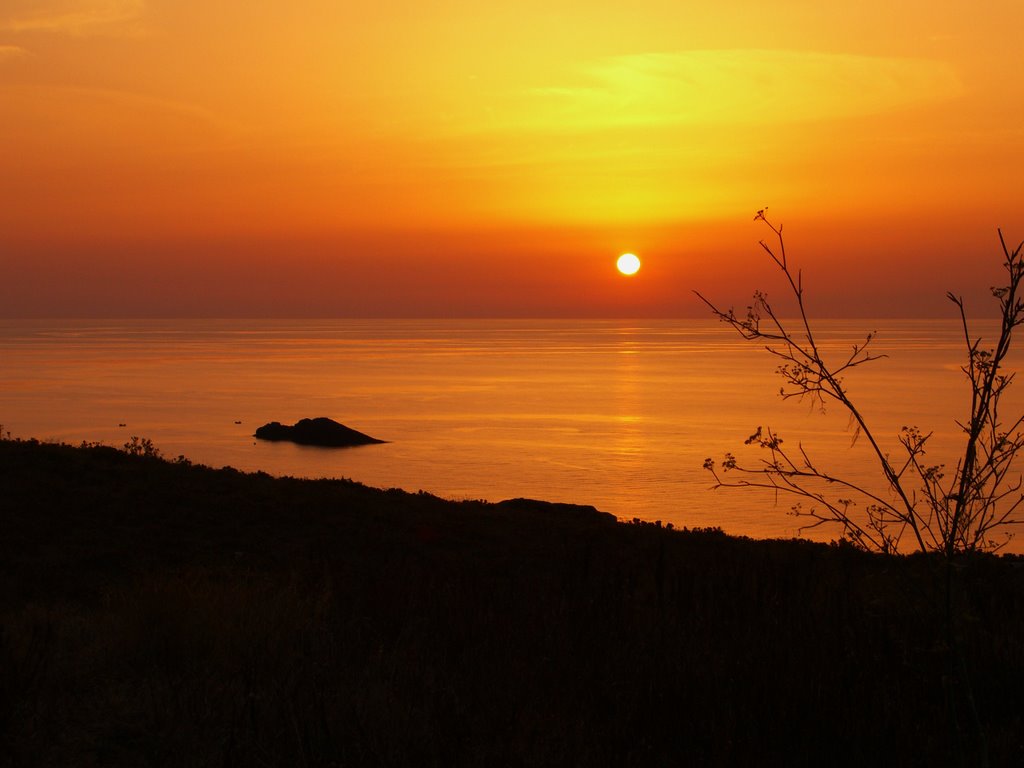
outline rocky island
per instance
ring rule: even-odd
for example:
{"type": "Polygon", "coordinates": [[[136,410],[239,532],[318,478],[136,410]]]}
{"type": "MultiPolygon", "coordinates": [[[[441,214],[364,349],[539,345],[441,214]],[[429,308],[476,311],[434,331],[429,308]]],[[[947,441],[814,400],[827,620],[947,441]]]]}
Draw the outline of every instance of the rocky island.
{"type": "Polygon", "coordinates": [[[325,447],[350,447],[371,444],[379,444],[385,442],[352,429],[329,418],[320,417],[311,419],[305,418],[293,425],[283,425],[278,422],[271,422],[258,428],[253,436],[257,438],[270,441],[288,441],[298,444],[325,447]]]}

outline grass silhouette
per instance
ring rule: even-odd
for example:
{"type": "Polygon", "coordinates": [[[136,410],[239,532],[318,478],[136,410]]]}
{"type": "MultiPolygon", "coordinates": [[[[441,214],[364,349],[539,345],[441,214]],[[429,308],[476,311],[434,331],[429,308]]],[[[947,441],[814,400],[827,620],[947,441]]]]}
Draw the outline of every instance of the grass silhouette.
{"type": "MultiPolygon", "coordinates": [[[[955,751],[947,712],[962,705],[945,679],[942,610],[913,591],[930,582],[914,573],[940,567],[930,556],[892,557],[800,541],[753,541],[710,531],[669,530],[654,524],[624,524],[589,508],[531,502],[457,502],[336,480],[309,481],[219,470],[96,446],[80,447],[0,440],[0,765],[54,765],[389,765],[945,765],[955,751]]],[[[962,563],[963,645],[995,766],[1024,762],[1024,560],[980,554],[962,563]]]]}

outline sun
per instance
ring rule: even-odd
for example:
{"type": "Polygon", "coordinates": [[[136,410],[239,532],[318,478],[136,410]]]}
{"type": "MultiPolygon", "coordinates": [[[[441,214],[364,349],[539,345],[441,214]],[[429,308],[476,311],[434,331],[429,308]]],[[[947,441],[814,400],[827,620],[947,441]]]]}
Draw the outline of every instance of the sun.
{"type": "Polygon", "coordinates": [[[641,264],[640,260],[635,254],[629,253],[625,253],[618,258],[616,265],[619,272],[625,275],[634,275],[640,268],[641,264]]]}

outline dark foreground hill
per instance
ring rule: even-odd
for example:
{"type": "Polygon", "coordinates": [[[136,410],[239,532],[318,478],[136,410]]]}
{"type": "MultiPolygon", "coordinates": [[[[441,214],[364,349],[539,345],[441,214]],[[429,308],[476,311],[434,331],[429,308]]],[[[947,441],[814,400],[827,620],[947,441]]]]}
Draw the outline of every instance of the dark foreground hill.
{"type": "MultiPolygon", "coordinates": [[[[951,663],[938,564],[923,558],[891,559],[805,542],[757,542],[706,531],[673,531],[653,525],[622,524],[586,508],[526,503],[494,505],[372,489],[346,481],[303,481],[204,468],[119,451],[2,440],[0,447],[0,764],[51,766],[362,766],[952,765],[975,762],[982,749],[969,700],[951,663]]],[[[954,574],[954,633],[992,765],[1024,765],[1024,573],[1019,559],[982,557],[960,564],[954,574]]]]}

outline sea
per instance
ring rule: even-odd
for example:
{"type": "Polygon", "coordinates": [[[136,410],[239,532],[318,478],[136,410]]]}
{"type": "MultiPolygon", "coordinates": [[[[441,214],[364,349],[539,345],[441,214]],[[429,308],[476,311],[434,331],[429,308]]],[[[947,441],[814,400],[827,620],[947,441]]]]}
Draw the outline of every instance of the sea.
{"type": "MultiPolygon", "coordinates": [[[[802,451],[821,469],[884,496],[887,492],[870,441],[851,427],[849,415],[835,404],[780,397],[779,357],[719,322],[700,320],[509,320],[448,319],[176,320],[0,320],[0,426],[5,437],[122,446],[134,437],[149,439],[167,457],[183,456],[195,463],[306,478],[348,478],[376,487],[423,491],[454,500],[526,498],[590,505],[626,520],[660,521],[678,527],[718,527],[730,534],[764,538],[803,536],[828,542],[841,534],[835,527],[805,528],[810,519],[792,514],[794,497],[762,489],[719,487],[704,462],[732,453],[742,465],[757,467],[764,451],[744,442],[759,428],[773,430],[791,451],[802,451]],[[325,416],[386,442],[353,448],[327,449],[261,441],[252,436],[261,424],[325,416]]],[[[961,367],[966,360],[964,330],[956,318],[937,320],[834,320],[817,323],[816,336],[828,359],[841,364],[870,331],[874,336],[869,348],[879,359],[844,372],[844,383],[883,452],[900,457],[900,428],[914,425],[931,434],[928,460],[952,466],[964,442],[957,420],[967,419],[970,391],[961,367]]],[[[1002,411],[1009,421],[1024,410],[1024,392],[1009,388],[1002,411]]],[[[978,321],[971,332],[990,340],[997,329],[994,321],[978,321]]],[[[1024,551],[1024,542],[1014,540],[1006,551],[1024,551]]],[[[1018,368],[1022,356],[1013,353],[1009,368],[1018,368]]]]}

